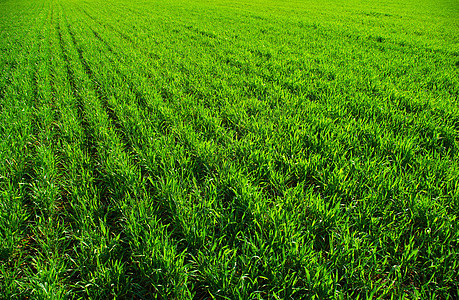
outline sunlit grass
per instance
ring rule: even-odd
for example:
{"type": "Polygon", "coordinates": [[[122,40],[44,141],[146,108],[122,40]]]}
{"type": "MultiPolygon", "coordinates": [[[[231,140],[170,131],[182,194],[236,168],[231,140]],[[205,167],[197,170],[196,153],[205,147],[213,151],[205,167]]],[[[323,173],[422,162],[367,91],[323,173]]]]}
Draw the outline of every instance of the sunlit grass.
{"type": "Polygon", "coordinates": [[[0,218],[0,299],[108,299],[340,299],[359,298],[404,299],[454,299],[458,298],[459,124],[458,94],[459,88],[459,16],[454,1],[422,2],[299,1],[286,3],[277,1],[140,1],[8,0],[0,3],[0,218]]]}

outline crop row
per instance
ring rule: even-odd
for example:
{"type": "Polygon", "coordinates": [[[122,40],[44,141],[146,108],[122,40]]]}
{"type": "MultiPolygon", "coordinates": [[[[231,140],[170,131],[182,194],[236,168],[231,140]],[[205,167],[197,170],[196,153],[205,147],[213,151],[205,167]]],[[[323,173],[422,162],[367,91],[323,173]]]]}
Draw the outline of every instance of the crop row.
{"type": "MultiPolygon", "coordinates": [[[[459,184],[458,147],[459,113],[456,102],[459,85],[453,53],[439,41],[437,49],[424,38],[404,40],[406,32],[390,33],[375,27],[367,37],[361,27],[343,28],[330,21],[331,12],[314,23],[268,1],[253,4],[265,8],[258,12],[239,3],[212,5],[195,2],[141,3],[126,1],[26,0],[1,3],[9,12],[2,16],[0,106],[2,139],[0,143],[0,289],[6,298],[123,297],[197,299],[215,297],[233,299],[291,298],[406,297],[449,298],[457,294],[459,184]],[[270,14],[266,7],[277,8],[270,14]]],[[[400,21],[386,21],[392,29],[400,21]]],[[[441,40],[434,30],[430,34],[441,40]]]]}

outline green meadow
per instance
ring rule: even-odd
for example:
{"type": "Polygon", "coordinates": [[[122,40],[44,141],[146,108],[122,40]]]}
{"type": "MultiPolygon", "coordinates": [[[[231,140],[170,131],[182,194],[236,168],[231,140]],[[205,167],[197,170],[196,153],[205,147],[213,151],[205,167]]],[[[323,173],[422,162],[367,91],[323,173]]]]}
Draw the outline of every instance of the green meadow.
{"type": "Polygon", "coordinates": [[[457,0],[106,0],[0,0],[0,299],[459,299],[459,4],[457,0]]]}

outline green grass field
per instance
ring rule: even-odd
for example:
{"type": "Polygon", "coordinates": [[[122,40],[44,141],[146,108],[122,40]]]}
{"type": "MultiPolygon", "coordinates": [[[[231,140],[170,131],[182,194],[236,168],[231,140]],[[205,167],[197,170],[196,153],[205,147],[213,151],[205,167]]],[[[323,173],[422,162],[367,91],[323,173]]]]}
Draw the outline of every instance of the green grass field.
{"type": "Polygon", "coordinates": [[[292,0],[0,0],[0,299],[459,299],[459,4],[457,0],[292,0]]]}

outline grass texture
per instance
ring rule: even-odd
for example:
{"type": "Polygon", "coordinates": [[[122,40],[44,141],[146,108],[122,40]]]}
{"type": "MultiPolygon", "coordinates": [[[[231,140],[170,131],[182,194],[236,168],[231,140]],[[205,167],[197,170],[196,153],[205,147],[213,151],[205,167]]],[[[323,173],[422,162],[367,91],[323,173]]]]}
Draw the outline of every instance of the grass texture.
{"type": "Polygon", "coordinates": [[[0,299],[457,299],[459,275],[459,7],[456,1],[258,0],[0,0],[0,299]]]}

